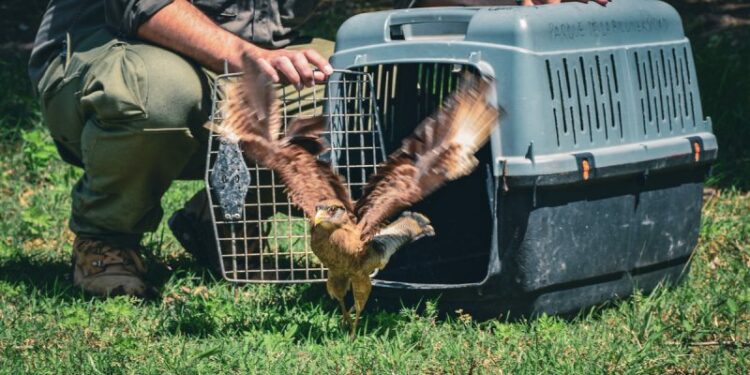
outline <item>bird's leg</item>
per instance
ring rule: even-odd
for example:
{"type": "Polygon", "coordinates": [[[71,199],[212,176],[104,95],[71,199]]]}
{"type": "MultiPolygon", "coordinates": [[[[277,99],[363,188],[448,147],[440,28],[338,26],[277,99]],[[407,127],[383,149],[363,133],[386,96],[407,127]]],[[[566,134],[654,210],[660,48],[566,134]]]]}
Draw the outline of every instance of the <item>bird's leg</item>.
{"type": "Polygon", "coordinates": [[[344,325],[348,327],[352,327],[352,321],[350,315],[350,309],[347,309],[346,306],[344,299],[338,299],[339,302],[342,314],[343,320],[344,325]]]}
{"type": "Polygon", "coordinates": [[[428,218],[421,214],[406,211],[395,221],[379,231],[371,241],[370,246],[375,251],[374,255],[378,262],[377,268],[384,268],[393,254],[406,244],[413,242],[423,237],[435,236],[435,231],[428,218]]]}
{"type": "Polygon", "coordinates": [[[353,336],[355,335],[360,318],[370,294],[372,287],[371,281],[369,275],[360,275],[352,278],[352,289],[354,300],[355,316],[354,321],[351,327],[350,335],[353,336]]]}
{"type": "Polygon", "coordinates": [[[424,237],[430,237],[435,235],[435,231],[431,224],[430,220],[424,214],[407,211],[402,213],[398,220],[393,224],[397,223],[408,229],[408,231],[411,235],[411,240],[412,242],[420,239],[424,237]]]}
{"type": "Polygon", "coordinates": [[[343,322],[349,327],[351,327],[352,323],[348,309],[346,308],[345,299],[346,294],[349,288],[350,281],[348,277],[336,274],[329,271],[326,287],[329,295],[339,302],[340,307],[343,318],[343,322]]]}

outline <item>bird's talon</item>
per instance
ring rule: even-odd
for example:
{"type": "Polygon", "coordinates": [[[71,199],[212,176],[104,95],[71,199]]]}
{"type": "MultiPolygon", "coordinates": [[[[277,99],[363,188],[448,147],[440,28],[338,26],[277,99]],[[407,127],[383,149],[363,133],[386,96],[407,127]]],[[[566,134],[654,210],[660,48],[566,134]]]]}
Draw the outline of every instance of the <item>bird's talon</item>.
{"type": "Polygon", "coordinates": [[[431,224],[430,220],[426,216],[422,214],[417,212],[406,211],[401,215],[404,217],[409,217],[416,221],[421,227],[431,224]]]}

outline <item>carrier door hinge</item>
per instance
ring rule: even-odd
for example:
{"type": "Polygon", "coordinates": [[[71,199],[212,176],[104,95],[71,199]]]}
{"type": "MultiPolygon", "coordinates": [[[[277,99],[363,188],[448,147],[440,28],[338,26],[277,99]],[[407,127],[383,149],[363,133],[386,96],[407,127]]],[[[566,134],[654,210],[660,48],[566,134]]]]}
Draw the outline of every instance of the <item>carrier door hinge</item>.
{"type": "Polygon", "coordinates": [[[357,54],[354,60],[354,65],[364,65],[366,64],[368,59],[366,54],[359,54],[358,56],[357,54]]]}
{"type": "Polygon", "coordinates": [[[471,52],[470,53],[468,59],[470,63],[474,64],[478,64],[482,59],[482,52],[480,51],[473,51],[471,52]]]}

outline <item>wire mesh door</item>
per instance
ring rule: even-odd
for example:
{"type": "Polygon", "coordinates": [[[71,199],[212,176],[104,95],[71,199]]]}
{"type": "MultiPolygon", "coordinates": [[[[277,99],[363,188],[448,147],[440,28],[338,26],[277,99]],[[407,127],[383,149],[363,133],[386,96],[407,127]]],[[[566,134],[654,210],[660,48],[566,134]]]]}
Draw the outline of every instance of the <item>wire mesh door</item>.
{"type": "MultiPolygon", "coordinates": [[[[244,159],[236,146],[212,132],[210,139],[206,176],[206,182],[222,272],[227,280],[237,282],[282,283],[317,282],[325,280],[327,271],[311,251],[309,241],[309,225],[302,212],[290,203],[284,190],[284,186],[274,172],[244,159]]],[[[357,200],[368,177],[377,170],[377,164],[386,159],[372,79],[369,73],[336,70],[325,85],[317,85],[299,91],[289,86],[278,86],[277,91],[284,131],[296,118],[324,116],[327,124],[326,136],[331,149],[321,157],[331,162],[336,172],[344,177],[352,197],[357,200]]],[[[226,74],[218,77],[214,88],[211,120],[215,126],[221,126],[222,119],[221,106],[226,97],[224,89],[229,82],[236,80],[239,74],[226,74]]]]}

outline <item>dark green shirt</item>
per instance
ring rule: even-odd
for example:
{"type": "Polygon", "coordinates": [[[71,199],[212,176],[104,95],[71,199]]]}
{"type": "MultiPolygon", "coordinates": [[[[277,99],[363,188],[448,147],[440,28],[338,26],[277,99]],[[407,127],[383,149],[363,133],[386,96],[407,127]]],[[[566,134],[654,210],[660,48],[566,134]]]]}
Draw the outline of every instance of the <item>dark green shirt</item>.
{"type": "MultiPolygon", "coordinates": [[[[50,61],[64,51],[64,43],[66,33],[81,34],[90,29],[108,27],[117,35],[124,38],[135,37],[138,27],[156,12],[173,1],[171,0],[51,0],[44,15],[36,37],[29,64],[29,75],[35,87],[50,61]]],[[[287,46],[296,36],[294,30],[311,15],[318,0],[191,0],[192,3],[225,29],[261,46],[277,48],[287,46]]]]}

